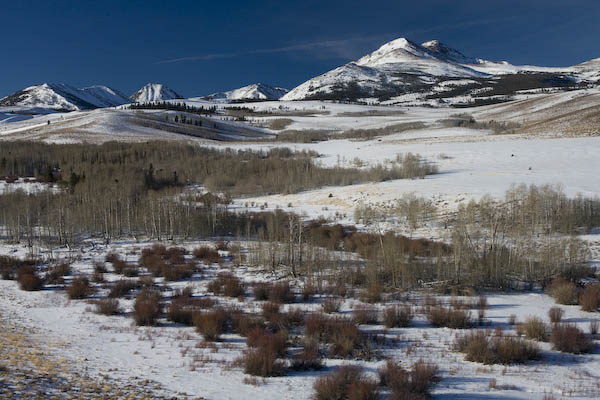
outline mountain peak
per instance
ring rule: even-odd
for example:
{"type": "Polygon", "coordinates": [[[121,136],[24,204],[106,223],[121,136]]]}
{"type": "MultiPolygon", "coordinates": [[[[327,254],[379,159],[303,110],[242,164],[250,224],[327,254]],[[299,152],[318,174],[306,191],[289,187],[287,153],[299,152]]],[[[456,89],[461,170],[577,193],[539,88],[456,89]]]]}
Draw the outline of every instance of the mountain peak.
{"type": "Polygon", "coordinates": [[[475,59],[466,56],[459,51],[438,40],[433,40],[422,43],[421,46],[427,49],[437,57],[442,59],[448,61],[454,62],[462,64],[475,64],[477,63],[475,59]]]}
{"type": "Polygon", "coordinates": [[[5,106],[19,106],[23,107],[73,111],[74,110],[90,109],[104,107],[109,107],[124,104],[128,102],[127,98],[117,91],[108,87],[98,85],[79,89],[66,84],[56,83],[43,83],[43,84],[31,86],[16,92],[0,100],[0,105],[5,106]]]}
{"type": "Polygon", "coordinates": [[[173,90],[167,87],[162,84],[154,83],[149,83],[131,95],[130,98],[135,102],[147,102],[177,99],[184,98],[173,90]]]}
{"type": "Polygon", "coordinates": [[[431,59],[435,58],[428,50],[417,44],[405,38],[398,38],[383,45],[373,52],[363,57],[356,61],[356,64],[369,67],[377,67],[386,64],[392,64],[409,62],[416,59],[431,59]]]}
{"type": "Polygon", "coordinates": [[[288,90],[283,88],[270,86],[270,85],[262,83],[255,83],[236,89],[230,90],[230,91],[214,93],[205,97],[209,99],[230,101],[233,100],[278,100],[288,92],[288,90]]]}

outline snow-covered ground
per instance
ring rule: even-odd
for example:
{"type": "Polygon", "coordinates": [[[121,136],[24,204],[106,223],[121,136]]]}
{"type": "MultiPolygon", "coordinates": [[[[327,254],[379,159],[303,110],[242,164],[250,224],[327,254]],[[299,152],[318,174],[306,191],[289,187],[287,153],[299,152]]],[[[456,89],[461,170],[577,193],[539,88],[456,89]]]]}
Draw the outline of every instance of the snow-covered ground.
{"type": "MultiPolygon", "coordinates": [[[[213,346],[198,346],[202,339],[193,329],[162,321],[158,327],[135,327],[127,314],[111,317],[94,314],[86,301],[68,301],[63,291],[24,292],[18,289],[16,281],[0,281],[0,300],[2,314],[25,327],[33,327],[44,333],[42,339],[54,345],[56,356],[65,359],[90,374],[105,374],[122,381],[142,377],[158,383],[167,391],[211,399],[245,399],[249,398],[274,399],[310,399],[314,380],[327,371],[298,373],[291,372],[285,376],[258,380],[258,385],[245,383],[245,376],[239,367],[232,366],[231,362],[240,356],[245,347],[244,339],[236,335],[227,335],[213,346]]],[[[543,399],[547,395],[575,398],[599,398],[600,355],[597,351],[587,355],[568,355],[553,351],[548,343],[540,343],[544,359],[523,365],[503,366],[490,366],[464,361],[463,355],[452,351],[452,343],[460,330],[431,327],[422,314],[417,315],[411,327],[385,330],[381,325],[362,325],[362,330],[384,334],[397,342],[383,349],[384,355],[408,365],[421,358],[439,365],[442,380],[434,386],[433,395],[436,399],[494,398],[503,399],[543,399]],[[490,387],[491,379],[496,379],[497,390],[490,387]]],[[[487,296],[489,308],[486,312],[487,329],[502,329],[507,335],[515,332],[509,322],[511,314],[520,322],[531,316],[539,316],[548,322],[548,310],[556,304],[544,293],[533,292],[520,294],[492,293],[487,296]]],[[[53,254],[60,257],[71,256],[74,273],[91,273],[93,261],[101,261],[108,252],[115,251],[132,261],[136,260],[142,248],[151,243],[120,242],[109,245],[83,246],[81,250],[54,249],[53,254]]],[[[575,324],[587,333],[590,321],[599,319],[598,314],[580,311],[577,306],[561,306],[565,313],[562,320],[575,324]]],[[[196,295],[205,293],[207,280],[221,269],[217,265],[205,267],[204,276],[184,283],[193,287],[196,295]]],[[[270,279],[268,275],[242,266],[235,269],[235,273],[246,281],[270,279]]],[[[0,254],[25,255],[27,250],[20,246],[0,245],[0,254]]],[[[219,301],[251,309],[257,305],[249,298],[245,300],[220,298],[219,301]]],[[[385,361],[360,362],[372,376],[385,361]]],[[[318,310],[320,306],[315,302],[291,304],[285,307],[318,310]]],[[[348,300],[342,305],[341,314],[347,313],[360,302],[348,300]]],[[[131,311],[132,301],[120,299],[124,312],[131,311]]],[[[329,367],[349,362],[340,360],[326,360],[329,367]]],[[[420,302],[422,294],[414,293],[410,301],[420,302]]],[[[189,250],[199,243],[183,243],[189,250]]],[[[108,280],[117,278],[107,273],[108,280]]]]}

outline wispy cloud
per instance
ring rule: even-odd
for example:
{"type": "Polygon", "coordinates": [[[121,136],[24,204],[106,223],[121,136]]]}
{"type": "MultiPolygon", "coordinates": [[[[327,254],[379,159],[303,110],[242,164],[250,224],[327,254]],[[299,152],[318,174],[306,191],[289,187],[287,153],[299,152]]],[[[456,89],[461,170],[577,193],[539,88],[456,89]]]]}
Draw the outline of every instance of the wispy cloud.
{"type": "Polygon", "coordinates": [[[440,25],[428,28],[399,32],[393,32],[375,35],[357,37],[335,40],[318,41],[307,43],[296,44],[280,47],[248,50],[244,51],[216,53],[183,57],[163,60],[155,62],[155,64],[168,64],[192,61],[206,61],[229,58],[233,58],[251,55],[282,53],[305,51],[328,51],[330,55],[336,58],[349,58],[356,48],[367,43],[379,42],[402,36],[407,36],[424,33],[445,31],[490,24],[516,19],[517,17],[494,19],[467,21],[455,24],[440,25]]]}
{"type": "Polygon", "coordinates": [[[291,45],[282,47],[262,49],[258,49],[236,52],[217,53],[177,58],[158,61],[154,64],[165,64],[189,61],[203,61],[244,56],[249,55],[266,54],[292,52],[297,51],[305,51],[317,49],[322,49],[335,48],[363,42],[371,42],[380,39],[385,35],[378,35],[376,36],[350,38],[346,39],[321,41],[291,45]]]}

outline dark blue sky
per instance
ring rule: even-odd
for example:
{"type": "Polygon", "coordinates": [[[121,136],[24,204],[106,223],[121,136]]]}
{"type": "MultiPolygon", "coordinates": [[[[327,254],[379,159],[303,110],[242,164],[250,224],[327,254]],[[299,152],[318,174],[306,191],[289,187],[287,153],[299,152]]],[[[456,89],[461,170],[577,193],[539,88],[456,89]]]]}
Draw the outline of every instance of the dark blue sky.
{"type": "Polygon", "coordinates": [[[494,60],[504,59],[516,64],[567,66],[600,56],[600,0],[507,0],[497,1],[479,0],[385,1],[379,0],[235,1],[23,1],[3,2],[0,17],[2,32],[0,70],[0,97],[27,86],[44,82],[66,83],[79,87],[95,84],[105,84],[129,94],[148,82],[163,83],[186,96],[197,96],[259,82],[291,88],[307,79],[360,56],[395,38],[406,37],[419,43],[431,39],[439,39],[467,55],[494,60]]]}

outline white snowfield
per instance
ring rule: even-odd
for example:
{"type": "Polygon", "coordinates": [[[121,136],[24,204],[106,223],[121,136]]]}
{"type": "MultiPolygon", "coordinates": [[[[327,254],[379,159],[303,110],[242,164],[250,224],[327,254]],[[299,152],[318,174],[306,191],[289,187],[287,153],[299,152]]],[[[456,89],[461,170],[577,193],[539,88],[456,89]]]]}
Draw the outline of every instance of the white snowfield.
{"type": "MultiPolygon", "coordinates": [[[[86,301],[68,301],[64,293],[51,291],[27,292],[19,290],[15,281],[0,281],[0,302],[2,315],[27,328],[31,328],[36,337],[46,343],[55,355],[90,374],[106,374],[125,383],[135,376],[158,382],[167,391],[208,399],[291,399],[306,400],[312,398],[312,386],[316,378],[326,372],[289,372],[286,376],[258,380],[256,385],[244,383],[245,376],[239,367],[227,367],[230,363],[239,357],[245,347],[244,339],[236,335],[223,335],[223,340],[215,345],[218,351],[196,346],[202,339],[193,329],[174,325],[162,320],[159,327],[135,327],[127,315],[108,317],[94,314],[86,301]]],[[[433,388],[433,399],[544,399],[547,394],[579,399],[599,398],[600,390],[597,385],[600,360],[598,352],[577,356],[563,354],[553,350],[548,343],[540,343],[543,353],[543,360],[522,365],[490,366],[464,361],[464,355],[450,350],[455,337],[461,331],[444,328],[432,328],[422,316],[418,315],[411,327],[389,329],[386,334],[390,338],[400,338],[398,345],[383,351],[384,355],[408,365],[421,358],[439,366],[442,379],[433,388]],[[489,387],[491,379],[496,379],[497,390],[489,387]]],[[[545,294],[535,292],[520,294],[488,294],[489,307],[485,317],[493,327],[500,326],[507,335],[514,333],[508,322],[512,313],[520,322],[531,316],[538,316],[548,322],[548,310],[556,304],[545,294]]],[[[98,244],[93,248],[86,244],[72,265],[75,273],[91,273],[94,261],[103,260],[107,253],[113,251],[123,255],[130,261],[136,261],[141,248],[151,244],[122,242],[105,246],[98,244]]],[[[579,311],[579,306],[560,306],[565,312],[563,320],[575,324],[587,333],[590,320],[598,319],[598,314],[579,311]]],[[[376,371],[385,361],[361,361],[327,360],[327,367],[350,363],[360,363],[371,377],[376,377],[376,371]]],[[[246,280],[272,279],[265,274],[238,266],[236,273],[246,280]]],[[[0,244],[0,255],[26,256],[26,248],[0,244]]],[[[206,279],[194,279],[184,284],[193,286],[196,294],[205,293],[206,279]]],[[[319,304],[291,304],[284,307],[300,307],[307,311],[320,309],[319,304]]],[[[132,310],[132,300],[120,300],[120,305],[126,313],[132,310]]],[[[348,300],[342,305],[341,312],[350,312],[356,300],[348,300]]],[[[235,300],[220,298],[233,305],[251,307],[252,305],[235,300]]],[[[211,276],[219,272],[219,266],[206,267],[206,274],[211,276]]],[[[54,249],[54,255],[67,256],[67,248],[54,249]]],[[[383,330],[382,325],[360,328],[383,330]]],[[[199,243],[183,243],[189,250],[199,243]]],[[[108,281],[117,277],[106,273],[108,281]]],[[[183,283],[174,283],[172,287],[181,287],[183,283]]]]}
{"type": "MultiPolygon", "coordinates": [[[[505,104],[473,108],[440,108],[354,105],[314,101],[278,101],[238,104],[256,111],[260,116],[249,115],[246,123],[225,120],[224,113],[208,118],[220,127],[220,141],[179,134],[171,123],[153,127],[145,126],[158,112],[109,109],[45,115],[15,122],[0,122],[0,147],[3,140],[42,140],[50,143],[161,140],[180,140],[217,147],[264,149],[279,147],[313,150],[322,155],[316,161],[326,166],[364,167],[387,163],[399,154],[416,153],[439,167],[439,173],[420,180],[398,180],[341,187],[330,187],[294,194],[235,199],[237,209],[257,208],[267,202],[267,211],[278,207],[315,217],[322,215],[353,224],[353,211],[361,204],[375,205],[391,204],[409,192],[433,200],[441,210],[454,210],[459,204],[489,194],[499,199],[512,184],[560,184],[568,195],[600,196],[600,128],[592,114],[600,107],[600,90],[591,89],[553,94],[539,93],[505,104]],[[350,129],[373,129],[420,122],[423,127],[399,131],[369,140],[335,140],[313,143],[251,142],[247,139],[273,137],[278,132],[254,126],[282,117],[292,121],[285,129],[345,132],[350,129]],[[523,125],[513,133],[494,134],[493,130],[446,126],[442,121],[458,114],[470,114],[478,121],[518,122],[523,125]],[[251,131],[257,136],[240,136],[251,131]]],[[[14,281],[0,281],[0,314],[34,330],[40,340],[47,341],[54,354],[91,374],[106,374],[127,383],[134,375],[156,381],[175,395],[181,392],[210,399],[310,399],[313,382],[322,372],[293,373],[252,384],[245,383],[242,369],[229,366],[245,349],[244,338],[225,334],[216,351],[195,347],[202,339],[192,328],[179,327],[161,320],[161,327],[136,328],[128,316],[104,317],[88,311],[92,306],[83,301],[67,301],[64,293],[47,290],[39,292],[21,292],[14,281]]],[[[599,399],[600,353],[572,356],[553,351],[548,343],[542,343],[543,360],[518,366],[490,366],[464,361],[463,355],[450,349],[458,331],[431,327],[420,314],[411,327],[390,329],[386,335],[401,338],[397,347],[385,350],[385,355],[409,365],[420,358],[438,364],[442,380],[433,387],[433,399],[545,399],[548,395],[581,399],[599,399]],[[495,379],[498,390],[491,387],[490,380],[495,379]]],[[[548,322],[548,310],[557,304],[542,292],[514,294],[489,293],[486,320],[512,334],[508,321],[512,313],[521,321],[536,315],[548,322]]],[[[74,257],[74,274],[93,272],[93,262],[102,260],[112,250],[135,262],[142,248],[152,243],[116,242],[108,245],[84,243],[80,249],[53,249],[53,256],[74,257]]],[[[578,306],[562,306],[565,321],[573,323],[588,333],[590,321],[599,319],[598,313],[582,312],[578,306]]],[[[270,275],[244,267],[234,269],[245,281],[274,279],[270,275]]],[[[0,243],[0,255],[26,256],[28,248],[0,243]]],[[[222,111],[226,104],[198,99],[174,100],[198,107],[216,107],[222,111]]],[[[0,191],[44,189],[30,183],[0,184],[0,191]]],[[[594,246],[594,263],[599,264],[600,232],[582,237],[594,246]]],[[[196,294],[205,293],[208,280],[199,278],[172,286],[193,285],[196,294]]],[[[385,361],[360,362],[372,377],[385,361]]],[[[439,237],[436,227],[428,227],[411,235],[439,237]]],[[[290,305],[308,310],[319,309],[318,303],[290,305]]],[[[119,300],[126,313],[132,310],[132,300],[119,300]]],[[[213,277],[220,269],[215,265],[206,268],[207,277],[213,277]]],[[[254,306],[240,301],[220,298],[224,302],[240,306],[254,306]]],[[[327,367],[356,361],[327,360],[327,367]]],[[[355,300],[345,302],[341,311],[350,312],[355,300]]],[[[200,243],[182,243],[189,251],[200,243]]],[[[107,274],[109,282],[118,276],[107,274]]],[[[469,83],[461,79],[457,85],[469,83]]]]}

